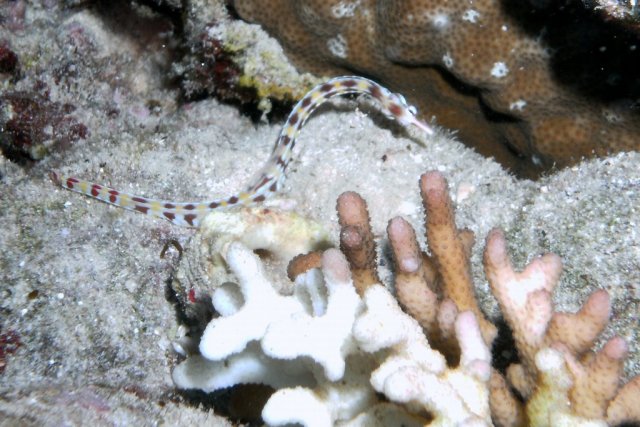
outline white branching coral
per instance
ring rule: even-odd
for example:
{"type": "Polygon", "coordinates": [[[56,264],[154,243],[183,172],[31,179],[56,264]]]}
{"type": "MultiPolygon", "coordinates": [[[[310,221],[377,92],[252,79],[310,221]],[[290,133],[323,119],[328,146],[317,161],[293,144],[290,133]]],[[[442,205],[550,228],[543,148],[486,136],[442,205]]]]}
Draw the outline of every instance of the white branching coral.
{"type": "Polygon", "coordinates": [[[354,324],[354,334],[361,347],[366,351],[375,352],[389,348],[389,354],[371,376],[371,383],[375,390],[385,395],[392,401],[405,404],[416,412],[426,411],[435,415],[431,425],[442,426],[470,424],[476,425],[491,425],[487,383],[490,376],[490,352],[482,338],[478,323],[472,312],[468,311],[458,315],[455,322],[456,335],[461,345],[462,361],[457,368],[449,368],[443,355],[430,347],[420,325],[414,319],[402,312],[395,298],[383,286],[375,285],[366,290],[364,299],[367,310],[354,324]]]}
{"type": "MultiPolygon", "coordinates": [[[[179,386],[191,384],[190,381],[206,382],[210,386],[198,388],[210,391],[240,383],[259,382],[276,387],[282,386],[282,381],[276,378],[270,378],[270,368],[278,366],[278,360],[289,360],[308,356],[324,368],[327,377],[336,380],[344,375],[344,359],[349,350],[350,326],[361,303],[352,286],[347,266],[325,272],[327,298],[326,311],[322,316],[313,316],[308,313],[308,306],[301,295],[285,296],[278,294],[265,275],[259,258],[241,243],[232,242],[227,252],[226,261],[238,280],[238,285],[228,284],[217,289],[213,296],[213,306],[221,316],[212,320],[205,330],[199,347],[202,358],[191,358],[174,370],[174,379],[179,386]],[[244,373],[239,370],[237,374],[243,376],[241,381],[227,383],[217,379],[234,376],[224,367],[228,365],[245,367],[244,373]],[[260,346],[246,347],[253,341],[260,342],[260,346]],[[204,360],[211,362],[208,366],[204,360]]],[[[331,249],[322,257],[325,263],[343,255],[331,249]]]]}
{"type": "Polygon", "coordinates": [[[437,425],[449,425],[468,420],[481,420],[486,425],[490,424],[487,386],[490,357],[473,314],[467,311],[459,315],[455,325],[458,339],[465,342],[462,352],[464,362],[456,369],[448,368],[444,356],[430,348],[419,324],[403,312],[390,292],[379,284],[368,286],[362,299],[356,293],[347,261],[339,250],[329,249],[322,256],[322,275],[313,269],[306,273],[320,279],[326,295],[325,310],[317,316],[308,295],[283,296],[277,294],[265,276],[259,258],[240,243],[230,243],[226,256],[229,267],[236,274],[241,295],[237,295],[230,285],[219,288],[214,295],[214,307],[223,315],[210,322],[200,342],[200,355],[193,355],[174,369],[173,378],[178,387],[211,391],[243,383],[263,383],[278,389],[263,409],[263,419],[272,426],[295,422],[308,426],[327,426],[361,417],[374,419],[380,401],[375,392],[383,393],[390,400],[415,409],[407,412],[399,408],[400,420],[414,419],[424,424],[426,420],[408,413],[431,413],[437,425]]]}
{"type": "Polygon", "coordinates": [[[308,357],[323,367],[325,377],[330,381],[336,381],[344,377],[345,363],[345,356],[354,352],[355,348],[351,335],[351,327],[360,308],[361,302],[352,284],[349,270],[342,254],[336,250],[329,250],[324,253],[322,261],[324,281],[327,295],[326,311],[317,317],[303,309],[291,315],[284,321],[270,323],[266,333],[261,342],[265,354],[276,359],[293,359],[297,357],[308,357]]]}
{"type": "Polygon", "coordinates": [[[286,320],[295,313],[299,313],[303,308],[295,298],[280,295],[271,285],[266,277],[261,265],[255,261],[255,256],[237,241],[230,246],[226,259],[229,266],[238,278],[238,285],[229,283],[216,289],[212,298],[214,309],[223,316],[212,320],[205,330],[200,345],[200,351],[203,356],[211,360],[219,360],[243,350],[249,342],[262,339],[266,333],[269,326],[286,320]]]}

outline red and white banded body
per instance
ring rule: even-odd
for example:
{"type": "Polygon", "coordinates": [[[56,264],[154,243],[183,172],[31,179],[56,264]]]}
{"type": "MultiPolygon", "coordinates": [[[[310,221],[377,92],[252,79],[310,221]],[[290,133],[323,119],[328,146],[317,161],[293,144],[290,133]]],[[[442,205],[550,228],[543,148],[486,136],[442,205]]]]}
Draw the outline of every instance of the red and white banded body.
{"type": "Polygon", "coordinates": [[[299,131],[309,117],[321,104],[336,96],[353,93],[368,95],[377,101],[383,113],[389,117],[394,119],[404,126],[414,125],[430,136],[434,131],[430,126],[417,118],[415,108],[407,104],[403,96],[392,92],[380,85],[366,78],[354,76],[333,78],[309,91],[294,107],[280,133],[270,158],[245,191],[223,198],[206,201],[192,202],[179,202],[151,199],[124,193],[108,187],[51,171],[50,176],[55,183],[65,188],[125,209],[136,211],[149,215],[162,218],[178,225],[198,227],[205,215],[212,211],[242,205],[247,205],[263,201],[282,187],[286,176],[285,172],[292,158],[292,154],[299,131]]]}

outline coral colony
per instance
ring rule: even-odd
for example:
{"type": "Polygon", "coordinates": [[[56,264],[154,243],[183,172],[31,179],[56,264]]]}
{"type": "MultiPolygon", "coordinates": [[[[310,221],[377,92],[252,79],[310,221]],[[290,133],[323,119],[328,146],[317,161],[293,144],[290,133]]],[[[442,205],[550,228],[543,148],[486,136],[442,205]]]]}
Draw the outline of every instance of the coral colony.
{"type": "MultiPolygon", "coordinates": [[[[556,3],[550,2],[506,2],[491,0],[419,0],[415,1],[367,0],[324,1],[318,0],[234,0],[234,8],[243,19],[260,24],[269,34],[279,40],[299,69],[311,71],[318,75],[341,75],[347,70],[356,70],[410,97],[427,117],[435,116],[439,126],[457,130],[461,140],[485,155],[491,155],[517,172],[572,164],[584,157],[639,148],[640,121],[632,108],[620,100],[637,98],[637,65],[640,61],[637,22],[634,30],[626,31],[624,24],[614,25],[600,6],[587,11],[587,2],[556,3]],[[520,155],[520,160],[511,154],[505,142],[520,155]],[[494,120],[498,116],[508,120],[494,120]]],[[[605,2],[622,5],[627,2],[605,2]]]]}
{"type": "Polygon", "coordinates": [[[627,345],[620,337],[613,337],[598,351],[591,350],[610,317],[610,301],[606,290],[594,291],[577,314],[555,312],[551,298],[562,269],[560,258],[550,253],[533,260],[522,272],[516,272],[511,265],[503,232],[495,228],[487,236],[484,253],[485,274],[513,336],[520,360],[502,372],[492,366],[491,349],[498,331],[492,320],[485,317],[478,305],[470,272],[470,252],[475,240],[472,231],[457,229],[446,179],[438,172],[426,172],[418,181],[425,212],[426,241],[430,255],[421,251],[414,229],[400,216],[388,221],[387,234],[394,261],[394,293],[381,283],[377,270],[377,253],[366,202],[355,192],[342,193],[337,202],[341,249],[307,252],[326,237],[317,225],[292,213],[250,207],[231,212],[219,209],[261,201],[281,188],[299,129],[317,106],[336,95],[363,92],[378,101],[383,112],[406,126],[413,125],[430,135],[433,129],[415,117],[416,111],[399,96],[369,80],[357,77],[340,77],[316,87],[295,106],[278,139],[271,158],[246,191],[227,198],[201,203],[183,203],[149,200],[52,172],[52,176],[59,185],[118,206],[159,217],[180,225],[199,226],[201,238],[215,242],[205,260],[221,259],[233,274],[233,280],[219,283],[211,298],[218,316],[208,322],[196,351],[189,352],[190,345],[179,346],[188,357],[172,371],[177,387],[210,392],[242,384],[263,384],[274,389],[261,413],[268,426],[298,423],[307,426],[355,425],[406,426],[428,425],[569,426],[601,426],[640,420],[640,375],[620,386],[627,345]],[[258,248],[291,260],[286,274],[295,284],[293,295],[283,295],[265,273],[263,262],[254,252],[258,248]]]}
{"type": "Polygon", "coordinates": [[[344,193],[338,200],[340,248],[300,255],[292,260],[287,271],[296,284],[293,296],[280,295],[265,274],[261,260],[240,242],[229,242],[221,253],[237,281],[217,288],[211,300],[220,316],[210,321],[199,344],[199,353],[191,355],[172,372],[177,387],[214,391],[240,384],[259,383],[275,388],[261,414],[267,425],[298,423],[307,426],[355,425],[406,426],[429,425],[569,426],[617,424],[626,421],[640,421],[640,377],[635,377],[622,387],[618,384],[628,347],[620,337],[611,338],[599,352],[590,350],[608,321],[610,307],[607,291],[595,291],[577,314],[554,312],[551,295],[563,268],[558,257],[550,253],[534,260],[520,273],[513,270],[502,231],[494,228],[487,237],[484,254],[485,271],[492,290],[513,333],[520,360],[501,373],[491,366],[491,349],[497,328],[479,311],[469,272],[473,233],[457,229],[445,179],[436,171],[421,176],[420,188],[426,214],[426,235],[430,256],[421,251],[413,228],[400,216],[389,221],[387,232],[395,263],[395,296],[380,283],[376,270],[376,252],[365,201],[355,192],[344,193]]]}

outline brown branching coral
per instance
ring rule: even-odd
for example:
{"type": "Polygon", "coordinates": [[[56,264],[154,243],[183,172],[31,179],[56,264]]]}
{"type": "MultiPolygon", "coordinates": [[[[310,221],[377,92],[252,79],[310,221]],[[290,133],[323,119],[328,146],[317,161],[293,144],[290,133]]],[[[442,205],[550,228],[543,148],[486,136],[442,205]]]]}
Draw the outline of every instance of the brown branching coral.
{"type": "Polygon", "coordinates": [[[474,292],[470,269],[469,254],[473,241],[473,235],[468,231],[459,231],[456,226],[452,204],[448,191],[447,182],[439,172],[428,172],[420,177],[420,187],[426,218],[426,235],[428,244],[441,278],[441,284],[443,296],[455,302],[459,311],[470,310],[475,314],[479,321],[485,342],[491,343],[496,336],[496,329],[484,316],[478,306],[474,292]]]}
{"type": "MultiPolygon", "coordinates": [[[[498,300],[504,316],[512,331],[521,363],[511,365],[507,371],[507,377],[511,386],[528,402],[526,406],[528,421],[534,425],[553,425],[561,419],[577,421],[595,419],[617,422],[626,419],[640,420],[640,412],[637,405],[621,404],[630,398],[629,391],[619,388],[619,380],[627,350],[625,342],[619,337],[611,338],[598,353],[590,351],[599,335],[607,324],[610,313],[609,295],[603,290],[594,292],[577,314],[555,313],[550,295],[558,282],[562,267],[559,257],[550,253],[533,260],[521,273],[515,272],[507,255],[505,238],[500,230],[494,229],[488,234],[484,256],[485,271],[493,293],[498,300]],[[612,413],[623,413],[624,415],[607,415],[610,407],[612,413]]],[[[522,425],[501,418],[497,423],[501,425],[522,425]]],[[[506,418],[513,419],[522,410],[516,407],[506,418]]],[[[638,376],[630,382],[629,390],[633,390],[639,381],[638,376]]],[[[507,384],[496,379],[494,391],[507,384]]]]}
{"type": "Polygon", "coordinates": [[[468,310],[472,311],[478,320],[485,341],[489,346],[495,337],[497,331],[494,325],[487,320],[478,306],[474,291],[470,270],[470,250],[474,241],[473,234],[468,230],[458,230],[455,224],[454,213],[446,181],[442,175],[436,172],[431,172],[421,175],[420,186],[425,212],[426,234],[431,256],[421,253],[414,231],[408,223],[401,218],[395,218],[390,221],[387,230],[396,266],[396,290],[399,300],[410,314],[420,322],[431,339],[440,342],[442,347],[449,348],[453,347],[452,320],[458,312],[468,310]]]}
{"type": "Polygon", "coordinates": [[[369,0],[356,1],[280,0],[236,0],[232,3],[242,18],[263,25],[267,31],[279,39],[295,62],[303,69],[325,74],[357,73],[367,75],[408,96],[428,118],[434,115],[439,125],[458,130],[462,141],[512,167],[515,171],[530,175],[555,165],[561,166],[577,162],[581,157],[639,148],[637,134],[640,128],[636,113],[625,100],[637,89],[637,73],[630,72],[638,62],[637,35],[602,20],[595,13],[586,11],[576,2],[554,11],[538,11],[525,2],[483,0],[471,2],[460,0],[415,0],[407,1],[369,0]]]}
{"type": "Polygon", "coordinates": [[[311,269],[321,267],[322,253],[321,251],[313,251],[308,253],[298,255],[291,259],[287,267],[287,276],[291,281],[295,281],[295,278],[299,275],[311,269]]]}
{"type": "Polygon", "coordinates": [[[436,330],[438,307],[439,303],[438,297],[433,288],[436,280],[436,270],[428,258],[420,250],[413,228],[403,218],[397,217],[388,222],[387,232],[394,257],[396,270],[395,279],[396,294],[409,313],[428,331],[436,330]]]}
{"type": "Polygon", "coordinates": [[[640,376],[636,376],[622,387],[614,400],[609,403],[607,410],[607,419],[612,424],[618,424],[630,421],[640,422],[640,406],[638,402],[640,394],[640,376]]]}
{"type": "MultiPolygon", "coordinates": [[[[640,377],[636,377],[620,388],[623,363],[627,355],[627,345],[620,337],[613,337],[597,352],[591,350],[607,324],[610,313],[609,294],[603,290],[595,291],[576,314],[555,312],[552,302],[552,293],[559,280],[562,267],[559,256],[547,254],[535,259],[521,272],[514,271],[507,253],[505,236],[496,228],[488,234],[484,254],[485,274],[513,335],[520,360],[508,368],[506,378],[494,368],[487,385],[493,423],[498,426],[611,424],[640,420],[640,377]]],[[[426,214],[425,224],[430,256],[420,250],[414,230],[404,219],[397,217],[389,222],[387,230],[395,265],[395,286],[397,298],[405,309],[423,328],[432,347],[439,350],[453,367],[460,362],[461,343],[454,327],[460,312],[469,311],[474,314],[485,342],[490,346],[496,333],[496,327],[484,317],[475,300],[469,268],[473,235],[469,230],[457,230],[446,181],[439,172],[428,172],[420,178],[420,187],[426,214]]],[[[366,204],[355,192],[342,194],[337,204],[342,234],[357,224],[359,230],[370,230],[366,204]]],[[[349,263],[358,272],[359,266],[367,265],[367,275],[375,274],[375,249],[354,254],[347,248],[347,258],[358,259],[357,263],[349,263]]],[[[308,260],[313,260],[316,255],[307,255],[308,260]]]]}
{"type": "Polygon", "coordinates": [[[365,289],[372,284],[380,282],[376,268],[376,249],[366,203],[356,192],[345,192],[338,197],[337,204],[337,211],[341,228],[340,237],[340,248],[349,262],[355,286],[361,296],[365,289]]]}
{"type": "Polygon", "coordinates": [[[485,251],[485,273],[491,285],[492,291],[500,303],[501,309],[505,318],[512,328],[522,362],[509,376],[512,383],[520,393],[526,397],[533,391],[535,379],[534,359],[538,349],[543,346],[547,325],[553,313],[552,307],[548,302],[553,288],[559,279],[561,268],[561,263],[559,257],[549,254],[535,260],[521,274],[516,274],[512,268],[506,252],[506,245],[503,234],[498,230],[493,230],[487,238],[487,245],[485,251]],[[517,289],[519,293],[509,293],[509,289],[517,289]]]}
{"type": "MultiPolygon", "coordinates": [[[[380,282],[377,271],[376,258],[376,246],[370,223],[369,215],[366,203],[360,195],[354,192],[345,192],[338,197],[336,207],[340,227],[340,249],[349,263],[353,282],[359,294],[363,295],[365,290],[371,285],[380,282]]],[[[288,277],[293,281],[298,275],[312,268],[320,268],[321,252],[317,251],[298,255],[290,261],[287,270],[288,277]]]]}
{"type": "Polygon", "coordinates": [[[493,421],[495,425],[500,427],[513,426],[522,426],[526,425],[526,414],[522,402],[511,392],[510,387],[503,375],[495,369],[493,369],[489,383],[490,397],[489,402],[493,421]]]}

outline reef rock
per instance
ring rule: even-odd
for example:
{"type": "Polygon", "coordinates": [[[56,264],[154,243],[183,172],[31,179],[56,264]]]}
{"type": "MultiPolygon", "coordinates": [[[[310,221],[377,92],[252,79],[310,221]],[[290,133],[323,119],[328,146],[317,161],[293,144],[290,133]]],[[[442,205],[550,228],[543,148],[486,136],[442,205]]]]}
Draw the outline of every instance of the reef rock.
{"type": "Polygon", "coordinates": [[[559,7],[535,8],[531,4],[497,0],[463,1],[416,0],[408,1],[357,0],[305,1],[272,0],[267,3],[248,0],[236,0],[233,5],[242,18],[260,24],[281,42],[294,62],[304,70],[330,75],[355,73],[369,76],[406,95],[429,118],[433,117],[438,124],[457,131],[461,140],[486,155],[491,155],[518,174],[532,176],[550,167],[571,165],[583,157],[637,149],[640,121],[632,106],[639,88],[636,70],[640,59],[638,52],[638,32],[610,19],[606,11],[588,9],[578,2],[559,7]]]}

